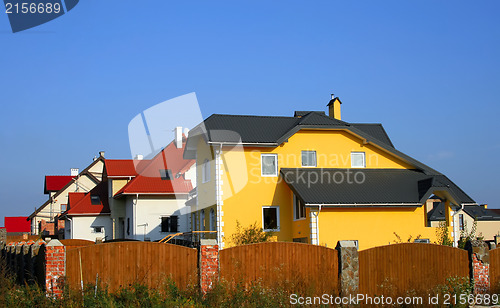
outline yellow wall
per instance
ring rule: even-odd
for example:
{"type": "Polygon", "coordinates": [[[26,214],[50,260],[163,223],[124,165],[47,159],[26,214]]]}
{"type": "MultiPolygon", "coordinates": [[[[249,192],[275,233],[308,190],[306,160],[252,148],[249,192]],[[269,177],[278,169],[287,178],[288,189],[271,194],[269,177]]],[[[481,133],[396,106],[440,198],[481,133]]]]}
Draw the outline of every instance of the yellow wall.
{"type": "Polygon", "coordinates": [[[319,218],[319,241],[320,245],[325,245],[329,247],[335,247],[338,240],[358,240],[360,250],[366,249],[377,246],[385,245],[396,242],[397,238],[394,232],[398,234],[402,241],[406,241],[411,235],[414,240],[419,234],[421,239],[428,239],[432,242],[436,242],[436,228],[426,227],[422,221],[422,217],[424,214],[424,207],[413,208],[406,208],[401,207],[397,208],[335,208],[337,209],[324,208],[320,211],[319,218]]]}
{"type": "MultiPolygon", "coordinates": [[[[301,151],[306,150],[316,151],[317,161],[317,168],[351,168],[350,152],[365,152],[366,168],[384,168],[407,169],[414,167],[372,145],[364,144],[362,140],[347,132],[335,130],[301,130],[291,137],[283,144],[275,148],[255,147],[246,147],[244,151],[223,147],[222,201],[221,209],[223,213],[222,220],[224,224],[222,228],[225,247],[232,246],[227,240],[235,230],[237,220],[244,228],[256,222],[262,226],[262,206],[279,206],[280,220],[280,230],[276,233],[277,241],[291,241],[295,238],[307,237],[310,243],[309,209],[305,220],[293,220],[293,194],[287,184],[282,181],[281,177],[261,177],[261,153],[278,154],[278,168],[301,168],[301,151]]],[[[359,240],[360,250],[379,245],[385,245],[396,240],[395,231],[404,241],[411,235],[435,240],[435,228],[425,228],[425,208],[415,208],[381,209],[322,209],[319,218],[319,242],[333,248],[338,240],[359,240]]],[[[201,180],[201,167],[205,158],[212,159],[210,148],[203,140],[199,140],[197,156],[198,176],[198,195],[200,207],[196,210],[213,205],[215,201],[215,166],[212,162],[210,182],[203,184],[201,180]]],[[[208,219],[208,211],[205,217],[208,219]]]]}

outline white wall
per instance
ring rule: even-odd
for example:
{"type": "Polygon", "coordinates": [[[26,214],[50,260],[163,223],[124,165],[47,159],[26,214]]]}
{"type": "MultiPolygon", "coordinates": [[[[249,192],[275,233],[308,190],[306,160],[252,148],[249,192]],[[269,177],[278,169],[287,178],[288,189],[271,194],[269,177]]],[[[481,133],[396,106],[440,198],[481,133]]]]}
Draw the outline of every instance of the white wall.
{"type": "Polygon", "coordinates": [[[176,199],[165,197],[139,196],[136,206],[136,197],[127,197],[126,206],[125,229],[125,238],[131,239],[135,239],[143,241],[146,237],[152,241],[159,240],[172,233],[161,233],[161,218],[173,215],[178,215],[178,232],[185,232],[189,231],[188,219],[190,210],[185,204],[186,199],[176,199]],[[127,234],[127,222],[130,218],[130,234],[127,234]],[[146,228],[141,225],[147,224],[146,228]]]}
{"type": "MultiPolygon", "coordinates": [[[[107,241],[108,240],[112,239],[112,221],[109,215],[102,215],[98,216],[72,216],[72,222],[70,227],[70,231],[66,230],[65,231],[66,238],[80,239],[84,239],[94,241],[99,237],[104,239],[106,237],[107,241]],[[103,233],[93,233],[93,227],[103,227],[103,233]]],[[[66,221],[67,226],[70,224],[66,221]]]]}

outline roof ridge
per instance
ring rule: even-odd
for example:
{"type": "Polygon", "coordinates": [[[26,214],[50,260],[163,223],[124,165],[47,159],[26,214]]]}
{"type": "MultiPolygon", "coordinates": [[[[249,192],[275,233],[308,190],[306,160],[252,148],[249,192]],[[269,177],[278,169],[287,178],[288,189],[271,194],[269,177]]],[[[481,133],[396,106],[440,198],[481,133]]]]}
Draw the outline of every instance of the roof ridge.
{"type": "Polygon", "coordinates": [[[252,117],[269,118],[284,118],[293,119],[297,119],[296,117],[290,116],[275,116],[257,115],[243,115],[225,114],[212,114],[208,119],[213,116],[223,116],[240,117],[252,117]]]}

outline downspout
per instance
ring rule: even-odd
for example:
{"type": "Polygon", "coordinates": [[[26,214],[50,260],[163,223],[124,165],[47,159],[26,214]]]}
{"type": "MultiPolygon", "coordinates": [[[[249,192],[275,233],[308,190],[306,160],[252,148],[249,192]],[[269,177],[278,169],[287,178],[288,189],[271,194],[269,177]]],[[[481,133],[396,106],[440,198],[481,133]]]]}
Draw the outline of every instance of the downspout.
{"type": "Polygon", "coordinates": [[[216,196],[217,219],[217,242],[219,246],[219,250],[223,248],[224,244],[222,241],[222,215],[221,217],[222,211],[221,207],[222,205],[222,195],[221,197],[222,190],[220,186],[220,179],[221,175],[220,164],[220,157],[222,150],[222,143],[219,143],[219,149],[215,149],[215,174],[216,196]]]}

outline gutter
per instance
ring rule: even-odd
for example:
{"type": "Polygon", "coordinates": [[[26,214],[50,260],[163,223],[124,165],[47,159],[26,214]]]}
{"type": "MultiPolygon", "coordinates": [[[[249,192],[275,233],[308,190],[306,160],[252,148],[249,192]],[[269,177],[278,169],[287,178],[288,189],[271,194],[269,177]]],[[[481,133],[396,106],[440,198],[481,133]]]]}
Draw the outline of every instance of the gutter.
{"type": "Polygon", "coordinates": [[[349,204],[347,203],[343,204],[337,203],[339,204],[316,204],[306,203],[305,206],[308,207],[318,207],[337,208],[358,207],[398,207],[396,206],[403,207],[409,207],[422,206],[422,204],[420,203],[353,203],[349,204]]]}
{"type": "Polygon", "coordinates": [[[207,142],[208,144],[219,145],[220,145],[221,148],[224,145],[241,145],[246,146],[244,145],[251,146],[271,146],[276,147],[280,145],[277,143],[268,143],[250,142],[217,142],[209,141],[207,142]]]}

